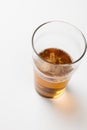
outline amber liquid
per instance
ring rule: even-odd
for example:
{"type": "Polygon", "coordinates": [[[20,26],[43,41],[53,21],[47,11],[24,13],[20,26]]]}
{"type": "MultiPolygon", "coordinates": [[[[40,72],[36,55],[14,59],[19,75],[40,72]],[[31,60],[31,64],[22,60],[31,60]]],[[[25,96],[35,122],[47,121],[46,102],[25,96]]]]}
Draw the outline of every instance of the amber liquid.
{"type": "Polygon", "coordinates": [[[51,78],[45,78],[39,74],[37,73],[39,72],[35,71],[35,84],[37,92],[41,95],[47,97],[52,98],[57,96],[63,93],[65,89],[69,79],[67,79],[65,78],[72,69],[73,68],[65,66],[61,66],[61,64],[67,64],[72,63],[72,58],[64,51],[60,49],[54,48],[48,48],[39,53],[39,55],[42,59],[46,60],[44,61],[42,64],[37,65],[37,67],[40,71],[41,72],[46,75],[50,77],[54,77],[50,79],[51,78]],[[54,79],[55,76],[57,80],[54,79]],[[48,61],[47,62],[47,64],[46,62],[45,61],[48,61]],[[45,62],[45,65],[44,63],[44,62],[45,62]]]}

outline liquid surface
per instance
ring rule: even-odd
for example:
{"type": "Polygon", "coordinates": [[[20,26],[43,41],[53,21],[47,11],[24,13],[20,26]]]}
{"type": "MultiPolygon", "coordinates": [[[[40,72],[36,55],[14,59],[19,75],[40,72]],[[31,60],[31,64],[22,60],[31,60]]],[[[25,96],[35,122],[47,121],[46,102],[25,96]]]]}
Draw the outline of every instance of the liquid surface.
{"type": "Polygon", "coordinates": [[[72,60],[68,53],[67,53],[64,51],[60,49],[54,48],[49,48],[47,49],[46,49],[43,51],[39,53],[40,57],[49,62],[55,64],[65,64],[72,63],[72,60]]]}

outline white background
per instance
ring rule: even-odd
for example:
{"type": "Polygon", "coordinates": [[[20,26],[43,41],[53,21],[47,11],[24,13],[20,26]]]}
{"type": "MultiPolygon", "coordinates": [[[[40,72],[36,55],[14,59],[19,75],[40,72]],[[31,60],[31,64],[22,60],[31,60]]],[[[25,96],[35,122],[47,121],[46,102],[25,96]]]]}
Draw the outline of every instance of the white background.
{"type": "Polygon", "coordinates": [[[44,22],[51,20],[61,20],[69,22],[73,24],[79,28],[84,34],[87,38],[87,0],[0,0],[0,130],[58,130],[87,130],[87,72],[87,53],[85,56],[81,64],[69,83],[68,88],[66,92],[63,96],[58,99],[49,100],[38,95],[35,90],[33,81],[32,54],[31,37],[33,32],[36,27],[44,22]]]}

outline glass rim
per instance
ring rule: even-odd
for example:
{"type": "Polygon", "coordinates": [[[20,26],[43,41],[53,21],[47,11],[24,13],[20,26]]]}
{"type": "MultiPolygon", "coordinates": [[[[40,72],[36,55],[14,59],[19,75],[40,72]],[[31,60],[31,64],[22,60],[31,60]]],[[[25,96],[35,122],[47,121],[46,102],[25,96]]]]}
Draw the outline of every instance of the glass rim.
{"type": "Polygon", "coordinates": [[[55,65],[59,65],[63,66],[72,65],[76,63],[82,59],[86,52],[87,48],[87,44],[86,39],[84,35],[81,30],[74,25],[70,23],[64,21],[56,20],[52,20],[54,21],[50,21],[43,23],[37,27],[33,33],[32,38],[32,47],[36,55],[42,60],[50,64],[55,65]],[[34,46],[34,37],[36,33],[39,29],[45,25],[49,24],[50,23],[64,23],[72,27],[78,31],[82,36],[84,41],[85,47],[85,48],[81,56],[76,60],[71,63],[65,64],[60,64],[62,63],[58,64],[55,64],[45,60],[41,57],[40,56],[37,52],[34,46]]]}

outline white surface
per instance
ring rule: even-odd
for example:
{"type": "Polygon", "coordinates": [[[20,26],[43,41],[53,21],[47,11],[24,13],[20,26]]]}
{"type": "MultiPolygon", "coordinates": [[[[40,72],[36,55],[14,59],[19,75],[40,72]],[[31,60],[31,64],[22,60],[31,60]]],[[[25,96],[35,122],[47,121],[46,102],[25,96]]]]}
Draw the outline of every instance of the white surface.
{"type": "Polygon", "coordinates": [[[39,130],[87,130],[87,72],[87,54],[84,58],[76,73],[73,76],[68,86],[67,92],[61,98],[57,99],[50,100],[40,97],[36,92],[34,88],[33,78],[32,63],[32,56],[31,37],[34,30],[38,25],[49,20],[53,20],[56,19],[66,21],[71,23],[75,25],[81,29],[86,36],[87,32],[87,1],[85,0],[27,0],[1,0],[0,3],[0,130],[39,130]]]}

